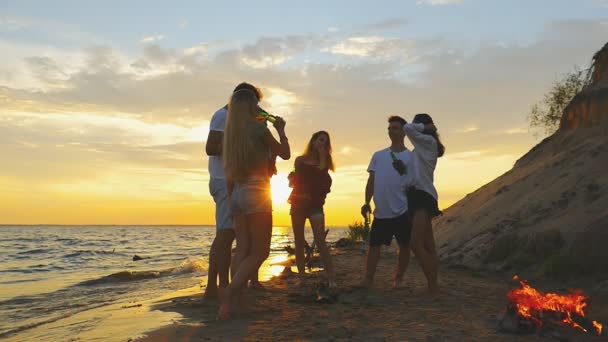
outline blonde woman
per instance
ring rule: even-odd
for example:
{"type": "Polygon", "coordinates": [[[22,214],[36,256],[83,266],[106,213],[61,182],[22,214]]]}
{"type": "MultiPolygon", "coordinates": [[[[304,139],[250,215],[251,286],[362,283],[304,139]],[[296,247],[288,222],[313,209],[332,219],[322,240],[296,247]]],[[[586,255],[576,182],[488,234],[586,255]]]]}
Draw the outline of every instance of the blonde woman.
{"type": "Polygon", "coordinates": [[[281,141],[276,141],[266,125],[255,120],[259,114],[258,99],[255,92],[247,89],[235,91],[230,100],[223,144],[223,160],[235,228],[236,242],[236,250],[233,265],[235,271],[231,283],[224,289],[219,288],[220,306],[218,318],[222,320],[228,319],[237,308],[239,293],[269,255],[272,230],[272,204],[270,194],[270,178],[271,174],[268,157],[270,153],[277,155],[286,160],[290,158],[290,149],[285,132],[285,121],[278,117],[274,125],[281,141]]]}
{"type": "Polygon", "coordinates": [[[301,284],[303,283],[305,272],[304,247],[305,242],[304,229],[306,218],[310,222],[313,232],[315,241],[324,264],[329,288],[336,288],[335,274],[329,250],[325,241],[325,224],[323,207],[327,193],[329,193],[332,182],[329,170],[334,171],[334,167],[330,137],[326,131],[320,131],[313,134],[303,154],[296,159],[294,164],[295,172],[289,176],[293,189],[289,199],[291,206],[290,212],[295,243],[296,262],[301,284]]]}

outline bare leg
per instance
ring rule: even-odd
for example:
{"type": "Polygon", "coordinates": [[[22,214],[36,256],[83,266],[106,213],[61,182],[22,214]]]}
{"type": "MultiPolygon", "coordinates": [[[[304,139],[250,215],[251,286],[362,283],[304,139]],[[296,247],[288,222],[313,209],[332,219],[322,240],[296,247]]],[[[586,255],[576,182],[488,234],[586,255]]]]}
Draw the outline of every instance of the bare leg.
{"type": "Polygon", "coordinates": [[[425,236],[425,243],[424,241],[425,248],[431,257],[433,267],[431,271],[431,284],[433,284],[432,288],[433,288],[432,292],[438,292],[438,277],[439,259],[437,253],[436,248],[432,226],[432,222],[429,216],[428,227],[425,236]]]}
{"type": "Polygon", "coordinates": [[[325,228],[324,215],[316,215],[311,217],[310,216],[310,220],[314,236],[314,238],[324,264],[328,282],[329,288],[337,287],[335,280],[335,272],[331,256],[325,238],[325,228]]]}
{"type": "Polygon", "coordinates": [[[218,235],[219,231],[216,231],[216,235],[212,243],[209,253],[209,269],[205,291],[203,296],[208,299],[217,297],[217,281],[218,273],[217,260],[217,255],[218,235]]]}
{"type": "Polygon", "coordinates": [[[437,291],[437,285],[432,275],[435,263],[434,257],[429,253],[425,247],[425,236],[427,233],[427,229],[431,228],[429,224],[430,220],[428,215],[424,209],[418,209],[414,215],[411,239],[411,247],[419,262],[427,280],[429,292],[434,293],[437,291]]]}
{"type": "MultiPolygon", "coordinates": [[[[235,215],[233,218],[236,241],[236,245],[234,254],[232,258],[232,262],[230,270],[231,278],[233,280],[243,259],[250,253],[250,241],[247,216],[243,215],[235,215]]],[[[240,299],[240,289],[234,290],[227,288],[219,288],[220,309],[219,307],[218,319],[223,320],[229,319],[231,315],[237,310],[238,302],[240,299]]]]}
{"type": "Polygon", "coordinates": [[[364,278],[361,284],[362,287],[368,288],[372,286],[373,281],[380,255],[380,246],[369,246],[366,262],[366,273],[364,278]]]}
{"type": "Polygon", "coordinates": [[[250,248],[249,233],[248,235],[246,216],[242,215],[235,215],[233,219],[235,226],[236,248],[232,262],[232,266],[230,271],[232,279],[233,278],[241,262],[246,256],[249,252],[250,248]]]}
{"type": "Polygon", "coordinates": [[[218,318],[222,320],[229,319],[232,311],[234,310],[233,303],[235,297],[246,284],[253,274],[269,255],[272,230],[272,217],[270,212],[263,213],[247,215],[246,222],[246,229],[251,240],[249,253],[245,257],[240,263],[237,268],[231,283],[224,289],[220,289],[220,300],[221,300],[218,318]]]}
{"type": "Polygon", "coordinates": [[[216,237],[214,241],[217,242],[216,251],[216,256],[217,272],[219,275],[219,287],[223,288],[229,285],[229,271],[231,260],[231,251],[233,240],[234,242],[235,233],[233,229],[224,229],[218,231],[216,237]]]}
{"type": "Polygon", "coordinates": [[[264,286],[259,282],[259,266],[258,268],[251,277],[249,283],[248,288],[256,290],[264,290],[264,286]]]}
{"type": "Polygon", "coordinates": [[[395,276],[394,280],[393,287],[396,288],[400,287],[403,279],[403,276],[406,270],[409,263],[410,255],[410,248],[409,243],[405,245],[399,245],[399,249],[398,262],[395,276]]]}
{"type": "Polygon", "coordinates": [[[304,251],[305,245],[304,228],[306,217],[302,215],[298,214],[291,215],[292,227],[294,236],[295,250],[296,263],[301,282],[303,282],[305,275],[305,258],[304,251]]]}

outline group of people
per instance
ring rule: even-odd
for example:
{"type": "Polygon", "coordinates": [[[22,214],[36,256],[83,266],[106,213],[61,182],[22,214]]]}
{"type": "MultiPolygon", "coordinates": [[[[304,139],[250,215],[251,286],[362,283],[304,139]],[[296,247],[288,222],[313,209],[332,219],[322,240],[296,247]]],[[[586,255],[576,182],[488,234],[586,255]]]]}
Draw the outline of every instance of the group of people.
{"type": "MultiPolygon", "coordinates": [[[[277,156],[285,160],[291,159],[291,152],[283,118],[269,115],[259,106],[262,96],[260,89],[248,83],[240,83],[234,90],[227,105],[219,109],[212,117],[205,150],[209,157],[210,191],[216,205],[216,236],[210,249],[208,282],[205,292],[206,297],[218,296],[220,300],[219,319],[228,319],[239,308],[243,287],[261,287],[257,279],[258,269],[269,255],[272,230],[272,203],[270,193],[270,179],[276,172],[275,161],[277,156]],[[275,138],[268,128],[270,120],[280,140],[275,138]],[[236,249],[232,256],[232,243],[236,238],[236,249]]],[[[360,213],[366,218],[371,212],[370,201],[374,200],[373,220],[370,233],[365,275],[361,285],[365,287],[371,286],[380,254],[381,245],[390,245],[394,236],[399,244],[398,264],[394,280],[394,286],[400,285],[409,260],[410,250],[415,254],[427,279],[430,293],[438,290],[437,282],[438,262],[431,224],[432,218],[440,214],[437,204],[437,192],[433,184],[433,175],[437,160],[445,152],[432,119],[428,114],[417,114],[411,123],[396,115],[388,118],[388,134],[392,145],[373,154],[368,170],[369,176],[365,190],[365,202],[360,213]],[[405,135],[413,142],[414,150],[409,152],[404,143],[405,135]]],[[[330,134],[324,130],[312,135],[302,155],[297,157],[289,181],[292,191],[289,197],[291,221],[294,235],[296,263],[301,284],[305,284],[304,227],[308,218],[325,268],[329,288],[337,287],[335,271],[325,237],[324,203],[333,181],[328,171],[334,171],[330,134]]]]}

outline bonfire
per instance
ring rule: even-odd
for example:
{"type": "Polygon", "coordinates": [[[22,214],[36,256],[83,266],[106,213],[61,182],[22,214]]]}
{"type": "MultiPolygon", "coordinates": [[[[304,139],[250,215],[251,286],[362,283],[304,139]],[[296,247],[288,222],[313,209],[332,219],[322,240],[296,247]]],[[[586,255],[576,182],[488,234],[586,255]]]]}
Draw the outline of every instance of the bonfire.
{"type": "Polygon", "coordinates": [[[520,280],[516,274],[512,279],[519,282],[521,288],[512,289],[507,294],[510,304],[509,311],[517,315],[520,320],[520,326],[531,328],[541,329],[548,324],[561,324],[570,326],[588,334],[589,330],[601,337],[603,327],[600,322],[588,320],[586,317],[585,310],[588,298],[579,290],[574,290],[567,294],[544,293],[532,287],[525,281],[520,280]],[[527,325],[522,323],[532,323],[527,325]]]}

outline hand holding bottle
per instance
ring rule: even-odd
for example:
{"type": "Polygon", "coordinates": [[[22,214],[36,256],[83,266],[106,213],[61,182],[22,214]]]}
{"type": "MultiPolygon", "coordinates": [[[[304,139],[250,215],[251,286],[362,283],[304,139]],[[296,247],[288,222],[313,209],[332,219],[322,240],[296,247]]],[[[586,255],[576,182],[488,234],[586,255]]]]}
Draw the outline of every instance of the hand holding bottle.
{"type": "Polygon", "coordinates": [[[371,211],[371,206],[367,203],[365,203],[361,208],[361,214],[363,217],[367,219],[368,216],[371,211]]]}
{"type": "Polygon", "coordinates": [[[277,132],[281,133],[284,132],[284,131],[286,124],[285,120],[283,118],[276,116],[274,116],[275,120],[273,123],[273,125],[277,131],[277,132]]]}
{"type": "Polygon", "coordinates": [[[401,175],[405,175],[406,173],[406,167],[403,161],[397,158],[395,154],[391,151],[390,153],[392,161],[393,161],[392,164],[395,169],[401,175]]]}

